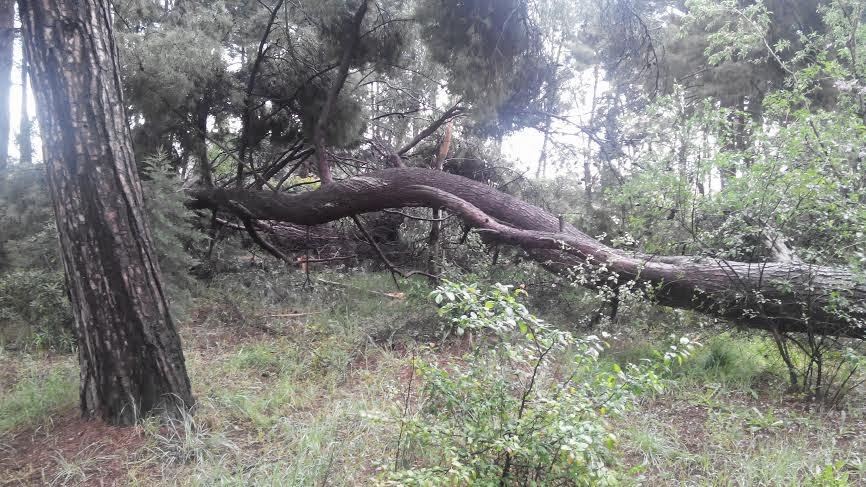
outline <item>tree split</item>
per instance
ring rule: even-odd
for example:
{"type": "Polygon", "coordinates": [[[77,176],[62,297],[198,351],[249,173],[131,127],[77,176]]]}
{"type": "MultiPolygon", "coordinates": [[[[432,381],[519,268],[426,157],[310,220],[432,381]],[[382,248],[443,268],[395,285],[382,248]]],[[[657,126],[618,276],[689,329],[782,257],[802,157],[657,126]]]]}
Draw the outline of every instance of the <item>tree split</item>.
{"type": "Polygon", "coordinates": [[[460,217],[489,241],[520,247],[547,269],[569,277],[577,283],[592,288],[629,286],[645,293],[660,305],[697,311],[733,321],[744,326],[781,332],[803,332],[863,339],[866,320],[866,285],[862,276],[845,269],[794,262],[747,263],[702,257],[655,256],[625,252],[605,245],[540,208],[474,180],[434,170],[418,168],[394,168],[373,172],[330,184],[313,191],[292,194],[238,189],[201,189],[191,192],[190,208],[232,211],[239,207],[244,209],[245,217],[313,226],[364,213],[404,207],[440,207],[460,217]]]}

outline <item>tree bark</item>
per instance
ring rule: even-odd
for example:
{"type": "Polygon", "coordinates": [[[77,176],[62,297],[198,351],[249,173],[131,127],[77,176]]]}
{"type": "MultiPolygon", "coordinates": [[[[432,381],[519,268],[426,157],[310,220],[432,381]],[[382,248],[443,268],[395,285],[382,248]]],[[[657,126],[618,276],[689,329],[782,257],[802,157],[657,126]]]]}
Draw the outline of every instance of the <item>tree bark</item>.
{"type": "Polygon", "coordinates": [[[808,332],[840,336],[863,337],[866,318],[866,285],[853,273],[845,269],[791,262],[747,263],[704,258],[652,256],[626,253],[606,246],[566,223],[561,228],[558,218],[535,206],[468,178],[428,169],[412,168],[393,168],[349,179],[310,192],[295,194],[231,190],[200,190],[192,192],[191,208],[227,209],[239,204],[258,219],[273,220],[303,225],[315,225],[362,213],[400,207],[442,207],[461,217],[488,238],[501,243],[520,246],[548,269],[573,277],[575,282],[590,287],[629,285],[650,295],[658,304],[697,311],[731,320],[749,327],[767,329],[774,326],[783,331],[808,332]]]}
{"type": "Polygon", "coordinates": [[[17,141],[19,148],[21,164],[31,164],[33,151],[32,140],[32,123],[29,112],[28,103],[29,92],[28,75],[28,62],[26,54],[22,49],[22,57],[20,78],[22,87],[19,126],[19,133],[17,141]]]}
{"type": "Polygon", "coordinates": [[[85,418],[98,418],[113,424],[130,424],[149,413],[164,412],[173,415],[194,404],[179,337],[171,316],[144,213],[142,190],[133,156],[131,137],[126,121],[109,2],[105,0],[28,0],[20,2],[25,47],[37,102],[48,177],[76,325],[81,376],[81,411],[85,418]]]}
{"type": "Polygon", "coordinates": [[[204,96],[198,103],[196,107],[195,133],[195,154],[198,161],[199,182],[207,187],[213,186],[213,179],[208,151],[208,130],[207,123],[210,110],[210,103],[207,96],[204,96]]]}
{"type": "Polygon", "coordinates": [[[0,173],[8,166],[8,152],[10,133],[10,106],[9,102],[12,83],[11,76],[13,61],[14,27],[14,0],[0,0],[0,173]]]}
{"type": "MultiPolygon", "coordinates": [[[[428,273],[437,277],[441,272],[441,267],[440,263],[442,255],[440,240],[441,232],[441,210],[439,206],[434,206],[431,213],[432,219],[430,233],[428,239],[428,249],[429,253],[428,268],[428,273]]],[[[433,170],[442,171],[444,166],[445,161],[449,152],[452,138],[453,121],[449,121],[446,127],[444,135],[435,159],[434,158],[433,170]]]]}

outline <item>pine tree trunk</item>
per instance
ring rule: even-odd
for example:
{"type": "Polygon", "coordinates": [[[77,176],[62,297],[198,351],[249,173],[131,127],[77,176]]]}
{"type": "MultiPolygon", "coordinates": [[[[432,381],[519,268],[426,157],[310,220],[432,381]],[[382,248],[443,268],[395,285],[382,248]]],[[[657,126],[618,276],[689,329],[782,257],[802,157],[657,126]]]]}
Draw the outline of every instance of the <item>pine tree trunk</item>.
{"type": "Polygon", "coordinates": [[[8,153],[10,130],[9,102],[11,85],[11,74],[13,62],[14,22],[14,0],[0,0],[0,173],[8,166],[8,153]]]}
{"type": "Polygon", "coordinates": [[[19,148],[21,164],[32,164],[32,156],[33,152],[32,141],[32,123],[29,112],[28,103],[28,63],[26,55],[22,55],[22,59],[20,75],[22,89],[21,96],[20,118],[19,125],[19,133],[17,141],[19,148]]]}
{"type": "MultiPolygon", "coordinates": [[[[593,214],[593,183],[592,168],[591,164],[593,159],[592,150],[593,141],[591,137],[587,137],[587,143],[586,152],[583,163],[584,167],[584,187],[586,215],[589,216],[593,214]]],[[[598,85],[600,78],[600,73],[597,65],[593,72],[593,81],[592,98],[589,124],[590,130],[595,131],[596,113],[598,98],[598,85]]]]}
{"type": "Polygon", "coordinates": [[[81,408],[84,418],[98,418],[114,424],[129,424],[146,414],[163,411],[173,415],[194,403],[180,342],[171,316],[144,213],[141,185],[137,173],[125,114],[108,0],[28,0],[20,2],[24,43],[37,102],[47,172],[77,328],[81,381],[81,408]]]}
{"type": "Polygon", "coordinates": [[[202,99],[197,106],[196,123],[196,156],[198,160],[198,168],[200,179],[200,184],[209,187],[213,186],[213,182],[209,156],[208,157],[207,136],[207,124],[210,108],[207,99],[202,99]]]}
{"type": "MultiPolygon", "coordinates": [[[[440,239],[441,237],[441,222],[442,210],[435,205],[432,209],[432,217],[431,228],[428,240],[429,255],[428,268],[428,273],[435,276],[441,274],[441,268],[442,252],[440,239]]],[[[445,133],[437,154],[432,168],[438,171],[443,171],[445,161],[449,152],[452,138],[453,120],[446,125],[445,133]]]]}

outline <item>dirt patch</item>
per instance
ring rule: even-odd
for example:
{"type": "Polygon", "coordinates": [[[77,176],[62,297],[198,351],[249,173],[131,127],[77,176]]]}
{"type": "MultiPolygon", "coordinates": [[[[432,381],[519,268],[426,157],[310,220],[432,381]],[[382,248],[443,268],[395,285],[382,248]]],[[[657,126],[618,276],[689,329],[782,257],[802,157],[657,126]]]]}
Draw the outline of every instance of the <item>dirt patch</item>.
{"type": "Polygon", "coordinates": [[[675,427],[680,434],[680,438],[683,445],[687,448],[690,453],[699,453],[704,449],[706,444],[708,433],[706,425],[708,417],[708,409],[702,406],[690,405],[684,405],[674,409],[666,410],[668,423],[675,427]]]}
{"type": "Polygon", "coordinates": [[[126,485],[131,464],[130,459],[146,442],[139,429],[132,427],[113,427],[97,421],[85,421],[79,418],[77,411],[70,411],[54,422],[49,429],[22,431],[0,438],[0,486],[65,485],[110,486],[126,485]]]}

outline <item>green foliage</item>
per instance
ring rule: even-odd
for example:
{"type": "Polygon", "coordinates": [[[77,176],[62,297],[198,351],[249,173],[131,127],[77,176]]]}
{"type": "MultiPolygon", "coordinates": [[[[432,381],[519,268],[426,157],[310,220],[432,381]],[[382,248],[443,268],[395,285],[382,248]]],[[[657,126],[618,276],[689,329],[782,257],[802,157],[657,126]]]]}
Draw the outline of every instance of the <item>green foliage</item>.
{"type": "MultiPolygon", "coordinates": [[[[690,2],[689,21],[709,28],[709,35],[701,33],[712,49],[707,54],[718,70],[737,62],[775,64],[784,70],[785,83],[771,84],[758,95],[739,92],[749,100],[731,106],[723,92],[695,98],[691,87],[674,90],[669,97],[660,97],[634,128],[647,134],[647,148],[639,156],[641,168],[608,193],[613,203],[628,209],[617,233],[633,236],[641,249],[654,254],[702,255],[753,262],[795,258],[810,264],[844,266],[862,273],[866,244],[866,210],[861,149],[863,142],[862,68],[856,55],[866,44],[860,22],[863,2],[830,1],[819,8],[807,1],[796,7],[810,9],[814,17],[804,21],[816,29],[795,34],[774,28],[775,17],[788,14],[758,2],[750,6],[731,2],[690,2]],[[780,42],[798,36],[795,42],[780,42]],[[779,243],[789,250],[780,252],[779,243]]],[[[858,350],[861,344],[810,335],[779,336],[779,355],[786,364],[792,388],[804,392],[806,397],[839,398],[834,386],[855,382],[857,368],[844,360],[846,347],[858,350]]],[[[736,351],[713,343],[714,357],[722,366],[718,380],[751,375],[747,370],[729,370],[729,363],[750,363],[735,359],[736,351]]],[[[847,317],[862,308],[862,304],[839,296],[839,314],[847,317]]],[[[734,292],[755,292],[731,282],[734,292]]],[[[806,309],[811,297],[802,295],[799,303],[806,309]]],[[[735,73],[746,77],[745,68],[735,73]]]]}
{"type": "Polygon", "coordinates": [[[812,487],[846,487],[850,485],[849,480],[849,473],[844,470],[845,466],[845,461],[838,461],[818,469],[813,476],[806,481],[805,485],[812,487]]]}
{"type": "MultiPolygon", "coordinates": [[[[782,241],[805,261],[862,268],[864,210],[859,148],[862,144],[862,101],[858,101],[860,69],[850,56],[866,45],[866,36],[857,28],[858,2],[828,2],[820,8],[808,1],[788,9],[775,4],[690,1],[686,25],[710,47],[708,73],[701,75],[702,83],[672,88],[670,96],[658,98],[635,123],[634,129],[644,134],[647,149],[641,151],[639,167],[620,188],[611,190],[614,202],[627,208],[622,231],[630,232],[649,253],[701,254],[757,262],[771,257],[767,241],[782,241]],[[742,78],[741,82],[728,81],[713,92],[712,73],[723,71],[742,78]],[[803,32],[789,32],[773,25],[790,25],[787,15],[803,20],[803,32]],[[765,75],[748,71],[758,64],[776,71],[765,75]],[[723,90],[737,83],[742,84],[730,93],[723,90]]],[[[695,72],[694,58],[689,57],[688,72],[695,72]]],[[[687,49],[700,44],[689,37],[687,49]]]]}
{"type": "MultiPolygon", "coordinates": [[[[27,168],[15,168],[0,180],[0,225],[4,240],[0,244],[0,325],[4,341],[21,341],[26,346],[68,351],[74,347],[74,323],[60,262],[52,207],[48,199],[43,166],[35,165],[27,168]]],[[[184,206],[185,196],[176,177],[172,174],[164,157],[159,154],[146,162],[144,191],[151,232],[162,272],[176,313],[180,312],[196,288],[196,283],[189,271],[197,262],[194,256],[202,250],[203,234],[195,228],[190,213],[184,206]]]]}
{"type": "Polygon", "coordinates": [[[42,165],[13,165],[0,176],[0,273],[9,270],[38,268],[54,270],[59,264],[59,255],[53,209],[49,196],[44,169],[42,165]]]}
{"type": "Polygon", "coordinates": [[[25,342],[32,344],[39,349],[73,350],[74,344],[74,322],[67,296],[63,274],[59,272],[51,272],[39,270],[9,272],[0,276],[0,321],[5,334],[16,328],[22,330],[21,335],[25,342]]]}
{"type": "Polygon", "coordinates": [[[866,366],[866,355],[863,341],[854,339],[842,339],[820,336],[793,337],[783,333],[776,341],[777,348],[787,367],[791,390],[801,392],[806,398],[819,401],[823,406],[834,408],[843,407],[849,398],[848,396],[864,382],[864,366],[866,366]]]}
{"type": "MultiPolygon", "coordinates": [[[[708,46],[706,52],[710,64],[716,65],[726,61],[752,57],[764,50],[770,48],[767,37],[772,15],[762,1],[758,1],[744,6],[734,0],[714,1],[692,0],[685,3],[691,15],[690,22],[702,23],[706,25],[708,46]]],[[[777,48],[785,46],[777,44],[777,48]]]]}
{"type": "MultiPolygon", "coordinates": [[[[771,84],[759,94],[740,91],[740,102],[731,105],[723,92],[693,100],[687,87],[660,98],[635,127],[655,126],[645,139],[653,149],[642,151],[640,167],[623,185],[608,192],[614,203],[630,208],[618,232],[632,234],[643,249],[651,253],[701,255],[753,262],[796,258],[810,264],[843,266],[862,274],[866,253],[866,207],[863,172],[863,64],[857,54],[866,47],[866,32],[862,29],[863,1],[804,2],[792,10],[776,8],[777,4],[691,1],[686,26],[708,28],[709,34],[701,33],[708,48],[708,61],[719,69],[734,63],[775,64],[785,81],[771,84]],[[791,32],[775,27],[775,19],[804,12],[804,31],[791,32]]],[[[783,333],[777,339],[779,355],[787,367],[792,389],[832,403],[845,394],[834,387],[855,382],[859,368],[843,357],[851,356],[846,349],[859,350],[862,342],[804,335],[791,336],[783,333]]],[[[839,316],[853,316],[863,305],[839,295],[839,316]]],[[[799,296],[800,305],[807,309],[810,296],[799,296]]],[[[731,283],[736,292],[754,292],[731,283]]],[[[746,68],[734,72],[745,77],[746,68]]]]}
{"type": "Polygon", "coordinates": [[[530,109],[538,99],[552,64],[542,55],[540,34],[529,13],[529,3],[524,0],[501,0],[437,1],[424,0],[418,3],[416,15],[422,23],[422,36],[433,60],[448,69],[448,86],[453,93],[476,105],[478,118],[498,133],[510,132],[517,126],[527,126],[527,120],[516,120],[534,115],[530,109]]]}
{"type": "Polygon", "coordinates": [[[74,345],[73,316],[69,305],[59,256],[58,241],[52,205],[46,188],[47,184],[43,166],[39,165],[13,166],[0,176],[0,342],[15,342],[20,346],[59,350],[71,350],[74,345]]]}
{"type": "Polygon", "coordinates": [[[201,231],[194,226],[194,217],[184,205],[186,198],[179,180],[171,170],[163,155],[159,153],[145,162],[144,183],[145,203],[152,236],[163,278],[168,287],[170,297],[174,305],[174,312],[182,311],[184,303],[188,303],[197,285],[189,271],[200,262],[195,258],[205,250],[204,237],[201,231]]]}
{"type": "Polygon", "coordinates": [[[527,333],[530,324],[527,320],[530,315],[525,307],[518,302],[518,297],[527,293],[523,290],[496,283],[487,290],[477,284],[469,285],[450,281],[446,281],[431,293],[435,303],[440,306],[439,311],[440,315],[449,317],[454,331],[459,335],[463,335],[467,330],[471,331],[490,330],[495,333],[501,334],[518,329],[523,333],[527,333]]]}
{"type": "Polygon", "coordinates": [[[516,299],[526,293],[498,284],[487,289],[450,282],[436,289],[432,295],[457,329],[492,334],[495,341],[491,346],[477,346],[459,362],[443,365],[433,357],[414,359],[413,366],[421,382],[417,411],[380,419],[401,425],[401,442],[397,466],[385,466],[384,485],[541,485],[560,483],[579,485],[604,485],[617,483],[612,467],[618,441],[606,418],[626,411],[636,393],[659,390],[662,386],[660,375],[689,355],[693,344],[685,337],[660,358],[641,365],[609,366],[597,360],[605,345],[596,335],[579,338],[554,328],[529,313],[516,299]]]}
{"type": "Polygon", "coordinates": [[[196,113],[198,108],[217,109],[230,102],[236,81],[229,73],[226,53],[222,42],[231,36],[236,23],[243,18],[244,10],[228,8],[227,2],[187,2],[180,8],[164,9],[153,2],[143,2],[139,0],[123,0],[115,4],[120,22],[116,30],[124,75],[124,93],[136,112],[144,117],[134,128],[139,158],[149,156],[161,146],[173,149],[176,140],[186,149],[192,149],[196,140],[187,130],[175,131],[179,116],[175,109],[196,113]],[[166,136],[172,132],[180,135],[174,140],[166,136]]]}
{"type": "Polygon", "coordinates": [[[771,343],[758,337],[742,336],[731,333],[722,333],[708,340],[705,347],[695,353],[694,358],[679,371],[682,377],[697,384],[707,384],[720,383],[728,386],[746,388],[752,387],[762,378],[773,375],[777,381],[783,372],[776,363],[768,362],[767,356],[773,352],[771,343]]]}
{"type": "MultiPolygon", "coordinates": [[[[370,8],[363,22],[361,32],[366,33],[354,46],[352,66],[362,66],[371,62],[378,70],[387,71],[399,61],[404,49],[411,38],[411,29],[406,26],[404,22],[396,22],[382,26],[377,25],[383,20],[382,16],[397,18],[409,14],[409,2],[398,0],[387,0],[378,5],[378,13],[370,8]]],[[[309,2],[304,7],[305,14],[316,20],[311,27],[320,35],[320,40],[328,51],[327,55],[333,59],[339,59],[343,54],[343,46],[347,33],[347,26],[351,25],[352,19],[360,3],[356,1],[332,0],[309,2]]]]}

